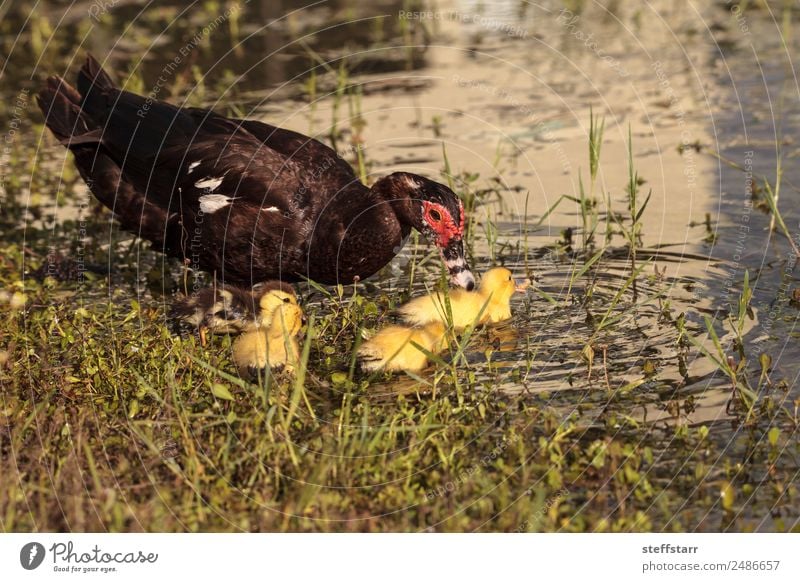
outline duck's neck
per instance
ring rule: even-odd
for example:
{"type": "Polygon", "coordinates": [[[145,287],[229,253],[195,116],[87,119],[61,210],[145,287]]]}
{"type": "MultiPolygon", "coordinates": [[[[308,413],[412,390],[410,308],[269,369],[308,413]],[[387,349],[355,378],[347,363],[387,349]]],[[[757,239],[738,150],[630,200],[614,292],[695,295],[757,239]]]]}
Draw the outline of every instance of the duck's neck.
{"type": "Polygon", "coordinates": [[[413,174],[402,172],[395,172],[376,181],[371,188],[372,194],[381,202],[389,203],[406,236],[411,228],[420,229],[419,219],[420,213],[414,209],[414,201],[410,193],[416,189],[413,174]]]}
{"type": "Polygon", "coordinates": [[[349,284],[358,279],[363,279],[375,273],[393,259],[412,229],[420,227],[414,213],[413,199],[408,193],[413,190],[403,179],[404,174],[396,173],[379,180],[369,189],[359,183],[354,183],[345,191],[340,192],[341,203],[329,205],[318,221],[309,244],[309,256],[314,258],[309,267],[309,277],[319,282],[349,284]]]}

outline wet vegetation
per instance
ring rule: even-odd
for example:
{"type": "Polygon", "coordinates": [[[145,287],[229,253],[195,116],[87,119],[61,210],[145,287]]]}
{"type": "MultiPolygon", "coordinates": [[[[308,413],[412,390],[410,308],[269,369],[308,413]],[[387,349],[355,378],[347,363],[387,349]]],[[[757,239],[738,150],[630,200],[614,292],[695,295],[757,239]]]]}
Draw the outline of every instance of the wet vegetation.
{"type": "MultiPolygon", "coordinates": [[[[452,118],[420,113],[413,129],[433,144],[416,160],[460,195],[470,214],[468,249],[476,274],[500,264],[535,282],[525,297],[512,301],[513,320],[462,334],[420,374],[365,374],[355,360],[362,336],[391,321],[400,302],[445,283],[436,252],[415,237],[377,277],[351,287],[298,286],[308,321],[302,332],[303,364],[297,374],[240,378],[231,359],[231,337],[216,336],[203,348],[193,330],[177,329],[166,317],[176,291],[190,292],[195,275],[115,226],[111,213],[89,197],[68,156],[45,130],[32,96],[46,71],[65,74],[81,56],[77,40],[93,34],[100,55],[114,44],[98,34],[122,35],[115,71],[130,89],[146,94],[155,86],[163,63],[198,32],[236,4],[204,2],[182,17],[178,5],[140,11],[132,5],[87,4],[59,24],[58,12],[23,7],[2,17],[3,44],[19,33],[40,58],[36,69],[7,43],[0,115],[4,131],[0,225],[0,525],[4,531],[798,531],[800,522],[797,362],[796,192],[782,159],[797,152],[766,144],[776,159],[754,171],[752,224],[768,229],[769,242],[734,268],[714,252],[734,236],[703,210],[670,241],[661,241],[646,219],[671,210],[654,205],[655,176],[642,172],[637,128],[615,122],[617,150],[609,151],[610,119],[594,107],[582,118],[581,169],[572,168],[578,191],[551,193],[545,205],[510,176],[520,154],[499,144],[488,166],[477,171],[454,159],[455,146],[442,139],[452,118]]],[[[398,18],[377,19],[344,2],[281,21],[274,37],[250,28],[249,22],[281,17],[253,1],[245,14],[238,7],[192,49],[157,97],[237,115],[266,116],[302,107],[306,132],[334,145],[368,183],[396,162],[372,155],[367,135],[379,97],[425,91],[424,71],[435,23],[398,18]],[[282,48],[278,59],[258,59],[282,48]]],[[[714,146],[668,143],[668,148],[716,160],[732,154],[714,146]]],[[[499,29],[485,26],[468,39],[472,50],[493,39],[499,29]]],[[[749,3],[742,9],[754,21],[764,16],[762,3],[749,3]]],[[[791,28],[799,16],[789,6],[780,26],[791,28]]],[[[386,4],[390,11],[421,9],[409,2],[386,4]]],[[[726,170],[744,175],[748,163],[735,163],[726,170]]]]}

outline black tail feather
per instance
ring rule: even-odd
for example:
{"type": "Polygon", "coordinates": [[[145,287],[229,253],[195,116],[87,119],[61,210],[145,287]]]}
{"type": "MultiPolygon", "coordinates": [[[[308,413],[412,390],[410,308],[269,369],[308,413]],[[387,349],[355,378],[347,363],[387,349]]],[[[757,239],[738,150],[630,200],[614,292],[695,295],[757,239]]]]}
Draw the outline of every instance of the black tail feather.
{"type": "MultiPolygon", "coordinates": [[[[109,151],[105,142],[114,128],[108,125],[109,113],[119,97],[119,92],[94,58],[90,54],[78,77],[78,90],[59,77],[50,77],[36,97],[47,126],[61,143],[72,150],[79,173],[98,200],[117,214],[123,227],[152,242],[156,248],[172,253],[183,244],[180,216],[177,212],[170,215],[167,209],[140,192],[133,183],[125,179],[120,165],[109,151]],[[164,241],[169,234],[169,241],[164,241]]],[[[131,140],[123,133],[122,142],[131,140]]]]}
{"type": "Polygon", "coordinates": [[[91,54],[87,54],[86,62],[80,70],[77,77],[77,87],[81,97],[81,108],[98,126],[104,126],[108,121],[108,116],[116,99],[117,90],[111,78],[102,68],[100,64],[91,54]]]}
{"type": "MultiPolygon", "coordinates": [[[[45,118],[45,122],[47,126],[64,146],[76,145],[75,138],[86,136],[92,132],[94,125],[91,121],[82,111],[80,105],[81,95],[62,78],[55,76],[47,79],[46,84],[38,93],[37,102],[45,118]]],[[[86,138],[80,141],[87,142],[86,138]]]]}
{"type": "Polygon", "coordinates": [[[113,81],[91,54],[87,54],[86,61],[78,75],[77,90],[62,78],[54,76],[47,79],[46,84],[38,94],[38,102],[48,127],[64,146],[73,147],[85,144],[98,144],[102,137],[102,123],[107,115],[104,92],[115,87],[113,81]]]}
{"type": "Polygon", "coordinates": [[[92,55],[87,53],[86,61],[78,75],[78,90],[85,101],[94,87],[101,91],[115,88],[115,85],[110,76],[105,72],[100,64],[92,55]]]}

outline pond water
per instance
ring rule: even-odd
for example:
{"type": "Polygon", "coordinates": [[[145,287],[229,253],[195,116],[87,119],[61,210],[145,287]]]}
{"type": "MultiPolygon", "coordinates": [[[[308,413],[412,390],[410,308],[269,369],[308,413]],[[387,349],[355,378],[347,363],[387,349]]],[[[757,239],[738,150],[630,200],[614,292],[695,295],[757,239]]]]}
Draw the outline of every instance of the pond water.
{"type": "MultiPolygon", "coordinates": [[[[774,190],[778,160],[782,160],[778,207],[792,236],[800,232],[798,204],[800,96],[794,67],[796,9],[771,3],[744,11],[732,2],[493,2],[445,0],[424,8],[400,1],[251,2],[240,8],[210,3],[188,11],[180,3],[165,2],[144,10],[134,2],[74,4],[68,11],[39,12],[41,34],[24,40],[44,55],[36,62],[21,60],[22,46],[6,46],[11,56],[2,69],[3,118],[39,122],[32,96],[43,76],[54,72],[71,78],[84,50],[92,51],[134,91],[265,120],[333,143],[357,167],[359,150],[368,180],[401,168],[445,181],[445,157],[458,192],[474,198],[471,255],[478,273],[498,262],[533,280],[535,289],[513,300],[514,320],[476,334],[466,355],[479,381],[511,395],[528,394],[567,414],[578,409],[589,426],[612,390],[630,391],[631,399],[609,405],[635,421],[668,425],[719,424],[712,437],[723,443],[737,430],[729,377],[697,347],[716,353],[703,319],[710,317],[726,356],[740,360],[728,314],[735,318],[747,271],[753,296],[748,315],[742,319],[741,339],[750,364],[744,374],[758,391],[766,388],[758,358],[769,356],[768,381],[786,386],[777,400],[790,411],[799,397],[798,305],[791,296],[798,283],[795,254],[781,230],[770,231],[771,216],[764,194],[764,176],[774,190]],[[638,181],[638,209],[648,195],[633,262],[623,230],[630,228],[628,140],[638,181]],[[595,178],[590,173],[589,138],[591,116],[605,127],[595,178]],[[598,203],[584,214],[576,201],[583,193],[598,203]],[[598,222],[592,244],[585,244],[587,220],[598,222]],[[683,313],[689,343],[675,323],[683,313]],[[583,268],[604,247],[597,263],[583,268]],[[171,69],[170,58],[186,53],[171,69]]],[[[40,241],[67,234],[91,214],[84,186],[71,174],[63,151],[48,140],[37,151],[37,166],[67,178],[38,181],[63,193],[58,202],[20,186],[15,200],[25,208],[13,227],[40,241]]],[[[407,292],[412,257],[427,257],[412,285],[415,293],[436,282],[439,267],[428,246],[408,244],[397,259],[362,290],[407,292]]],[[[394,377],[373,385],[375,400],[420,389],[417,379],[394,377]]],[[[22,27],[24,15],[11,12],[2,21],[6,34],[22,27]]],[[[120,234],[107,230],[94,235],[109,244],[120,234]]],[[[38,134],[19,132],[10,141],[39,140],[38,134]]],[[[152,293],[148,300],[167,303],[169,296],[152,293]]],[[[109,246],[97,246],[100,263],[109,246]]]]}

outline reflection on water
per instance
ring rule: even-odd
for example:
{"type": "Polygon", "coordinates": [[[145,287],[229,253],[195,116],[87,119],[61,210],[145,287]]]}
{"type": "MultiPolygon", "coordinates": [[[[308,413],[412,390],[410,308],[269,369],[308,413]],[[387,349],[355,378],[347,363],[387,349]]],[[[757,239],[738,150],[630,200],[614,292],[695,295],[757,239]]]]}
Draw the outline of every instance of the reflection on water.
{"type": "MultiPolygon", "coordinates": [[[[342,58],[347,54],[347,67],[351,74],[372,74],[416,69],[424,66],[425,45],[430,41],[430,31],[416,21],[403,21],[397,18],[404,5],[402,1],[381,0],[365,4],[342,0],[328,0],[315,2],[258,0],[225,2],[187,3],[171,1],[154,3],[95,1],[64,6],[56,5],[37,6],[34,10],[24,2],[4,5],[3,29],[12,34],[7,41],[9,50],[18,31],[28,31],[36,37],[54,32],[58,42],[48,43],[46,38],[41,39],[44,54],[37,64],[42,74],[63,70],[72,59],[82,59],[81,52],[89,51],[108,58],[117,70],[142,77],[145,92],[157,85],[166,68],[169,76],[165,95],[180,95],[201,79],[205,85],[239,93],[257,92],[306,79],[315,72],[321,74],[330,69],[338,69],[342,58]],[[405,45],[418,47],[409,50],[405,45]]],[[[21,58],[6,62],[5,75],[19,79],[30,78],[30,63],[21,58]]]]}

